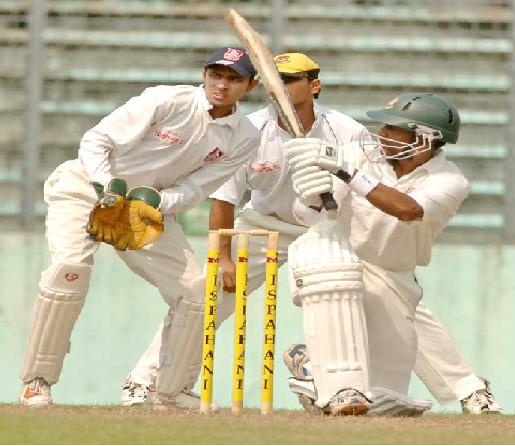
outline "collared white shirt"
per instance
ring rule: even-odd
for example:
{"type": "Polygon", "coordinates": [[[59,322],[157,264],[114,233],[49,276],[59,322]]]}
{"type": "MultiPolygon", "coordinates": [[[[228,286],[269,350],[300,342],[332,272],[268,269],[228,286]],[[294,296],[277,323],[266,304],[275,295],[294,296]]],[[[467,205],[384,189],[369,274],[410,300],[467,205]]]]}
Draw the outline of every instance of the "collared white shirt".
{"type": "MultiPolygon", "coordinates": [[[[235,175],[214,193],[210,197],[238,205],[247,189],[251,190],[250,206],[262,215],[273,215],[286,222],[297,225],[299,224],[293,215],[292,208],[295,197],[287,161],[284,156],[283,143],[292,138],[289,134],[278,126],[277,114],[271,105],[248,115],[249,119],[259,130],[261,134],[261,143],[258,150],[248,163],[237,171],[235,175]]],[[[315,114],[315,122],[306,137],[320,138],[331,144],[342,145],[350,141],[357,140],[364,126],[348,116],[321,106],[315,102],[314,108],[315,114]]]]}
{"type": "Polygon", "coordinates": [[[91,180],[104,184],[114,177],[124,178],[129,188],[137,186],[149,186],[161,191],[161,211],[166,214],[185,211],[214,191],[254,154],[259,143],[259,134],[249,120],[236,108],[232,114],[223,118],[213,119],[208,112],[213,107],[207,100],[203,86],[166,86],[162,85],[145,89],[142,94],[133,98],[101,120],[99,124],[85,133],[80,143],[79,158],[91,180]]]}
{"type": "Polygon", "coordinates": [[[383,212],[368,202],[366,198],[351,191],[345,183],[339,182],[339,189],[335,191],[336,200],[340,202],[340,218],[344,221],[344,225],[350,244],[360,259],[387,269],[397,271],[414,269],[417,265],[424,266],[430,263],[433,242],[456,212],[468,194],[469,188],[468,182],[456,165],[446,159],[443,150],[427,162],[408,174],[398,179],[393,169],[386,161],[376,162],[369,161],[357,143],[351,143],[344,148],[344,156],[350,164],[376,178],[383,184],[411,196],[424,210],[422,221],[403,222],[383,212]]]}

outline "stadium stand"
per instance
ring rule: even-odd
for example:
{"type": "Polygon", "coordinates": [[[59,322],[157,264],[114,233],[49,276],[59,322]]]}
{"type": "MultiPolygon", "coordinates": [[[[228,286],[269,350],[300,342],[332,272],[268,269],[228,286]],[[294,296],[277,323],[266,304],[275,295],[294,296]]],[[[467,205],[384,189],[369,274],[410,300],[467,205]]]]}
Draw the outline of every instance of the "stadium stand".
{"type": "MultiPolygon", "coordinates": [[[[281,32],[272,29],[272,15],[277,15],[276,0],[258,2],[211,0],[188,1],[138,0],[48,0],[48,14],[43,36],[45,53],[43,95],[40,109],[43,116],[42,149],[37,178],[40,186],[48,173],[63,160],[75,157],[80,136],[103,116],[146,87],[161,83],[172,84],[199,83],[201,62],[214,47],[238,44],[221,17],[226,6],[236,7],[264,35],[271,46],[282,51],[296,50],[308,53],[322,65],[322,102],[367,123],[364,110],[379,106],[396,93],[412,90],[432,91],[450,97],[462,111],[463,125],[459,144],[447,154],[461,167],[472,183],[471,195],[441,238],[441,242],[470,243],[501,242],[515,223],[508,198],[514,189],[515,177],[506,173],[505,164],[514,157],[507,136],[514,123],[510,109],[512,44],[512,2],[496,0],[456,0],[451,3],[443,0],[321,0],[315,3],[305,0],[281,0],[284,7],[279,17],[273,17],[281,32]]],[[[27,28],[29,0],[0,0],[0,76],[0,188],[9,199],[0,206],[0,225],[8,227],[20,219],[23,172],[25,81],[30,66],[26,64],[28,32],[27,28]]],[[[208,205],[204,203],[181,218],[191,234],[206,231],[208,205]]],[[[266,103],[262,93],[256,91],[242,106],[251,112],[266,103]]],[[[44,203],[37,201],[36,212],[41,222],[45,211],[44,203]]]]}

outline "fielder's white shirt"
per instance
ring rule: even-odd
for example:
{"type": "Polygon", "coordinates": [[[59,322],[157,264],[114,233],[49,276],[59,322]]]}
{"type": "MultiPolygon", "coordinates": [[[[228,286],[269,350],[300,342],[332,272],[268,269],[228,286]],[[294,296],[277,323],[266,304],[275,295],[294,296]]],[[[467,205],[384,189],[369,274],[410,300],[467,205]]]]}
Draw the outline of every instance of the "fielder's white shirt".
{"type": "Polygon", "coordinates": [[[107,116],[96,126],[85,133],[80,143],[79,158],[90,180],[104,184],[114,177],[125,179],[129,188],[137,186],[150,186],[160,191],[162,199],[160,209],[165,214],[185,211],[214,191],[254,154],[259,144],[259,134],[248,118],[239,111],[237,106],[232,114],[223,118],[213,119],[208,112],[213,106],[207,100],[203,86],[158,86],[145,89],[140,96],[134,97],[107,116]]]}
{"type": "Polygon", "coordinates": [[[423,208],[424,213],[422,221],[403,222],[383,212],[368,202],[366,198],[351,191],[345,183],[339,182],[335,194],[337,201],[341,200],[339,218],[343,219],[345,230],[351,246],[360,259],[392,271],[401,271],[414,269],[417,265],[424,266],[430,263],[433,242],[456,212],[468,193],[470,184],[455,164],[446,159],[443,151],[410,173],[398,179],[393,169],[386,161],[370,162],[365,156],[358,143],[351,143],[344,148],[344,156],[346,160],[360,170],[376,178],[383,184],[409,195],[423,208]]]}
{"type": "MultiPolygon", "coordinates": [[[[296,196],[292,185],[291,176],[283,149],[283,144],[291,138],[289,134],[279,127],[276,110],[271,105],[248,115],[250,120],[261,133],[261,143],[258,150],[248,163],[240,168],[224,185],[211,195],[211,197],[237,205],[240,203],[246,190],[251,189],[251,197],[248,205],[260,214],[274,216],[290,224],[299,225],[292,212],[292,206],[296,196]]],[[[320,106],[315,102],[314,108],[315,114],[315,122],[306,137],[319,138],[338,146],[352,141],[357,140],[364,126],[348,116],[333,110],[320,106]]]]}

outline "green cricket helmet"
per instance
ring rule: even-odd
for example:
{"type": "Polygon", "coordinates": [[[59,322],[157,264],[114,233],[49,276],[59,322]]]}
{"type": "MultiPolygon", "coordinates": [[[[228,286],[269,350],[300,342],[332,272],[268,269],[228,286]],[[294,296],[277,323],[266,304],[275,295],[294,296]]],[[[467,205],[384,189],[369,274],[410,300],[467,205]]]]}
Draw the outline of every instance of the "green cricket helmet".
{"type": "MultiPolygon", "coordinates": [[[[367,116],[377,122],[402,128],[414,132],[417,137],[416,142],[407,146],[406,150],[392,157],[398,159],[406,159],[416,154],[430,149],[431,141],[436,140],[452,144],[456,143],[459,134],[460,118],[458,111],[454,105],[443,97],[429,93],[404,93],[390,101],[382,109],[367,111],[367,116]]],[[[384,145],[384,138],[380,141],[384,145]]]]}

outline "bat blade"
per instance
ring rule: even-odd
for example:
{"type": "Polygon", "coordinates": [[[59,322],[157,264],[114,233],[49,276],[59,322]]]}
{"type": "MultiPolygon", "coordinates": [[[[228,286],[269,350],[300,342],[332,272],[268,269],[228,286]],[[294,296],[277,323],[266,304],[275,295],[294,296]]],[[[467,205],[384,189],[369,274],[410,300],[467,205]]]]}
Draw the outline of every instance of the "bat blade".
{"type": "Polygon", "coordinates": [[[261,82],[266,92],[268,97],[274,106],[283,124],[291,135],[295,137],[304,137],[305,133],[302,125],[296,113],[290,98],[288,92],[281,79],[272,55],[262,38],[236,10],[232,9],[228,9],[225,14],[225,18],[227,22],[232,28],[240,41],[246,49],[254,66],[259,74],[261,82]]]}
{"type": "MultiPolygon", "coordinates": [[[[228,9],[224,14],[226,22],[229,24],[248,53],[252,62],[258,73],[262,84],[282,123],[288,132],[294,137],[304,137],[305,133],[286,88],[277,69],[274,59],[263,39],[237,11],[233,9],[228,9]]],[[[324,207],[327,211],[334,211],[338,208],[331,192],[328,192],[321,195],[322,200],[324,207]]],[[[330,217],[334,219],[334,212],[333,212],[330,217]]]]}

